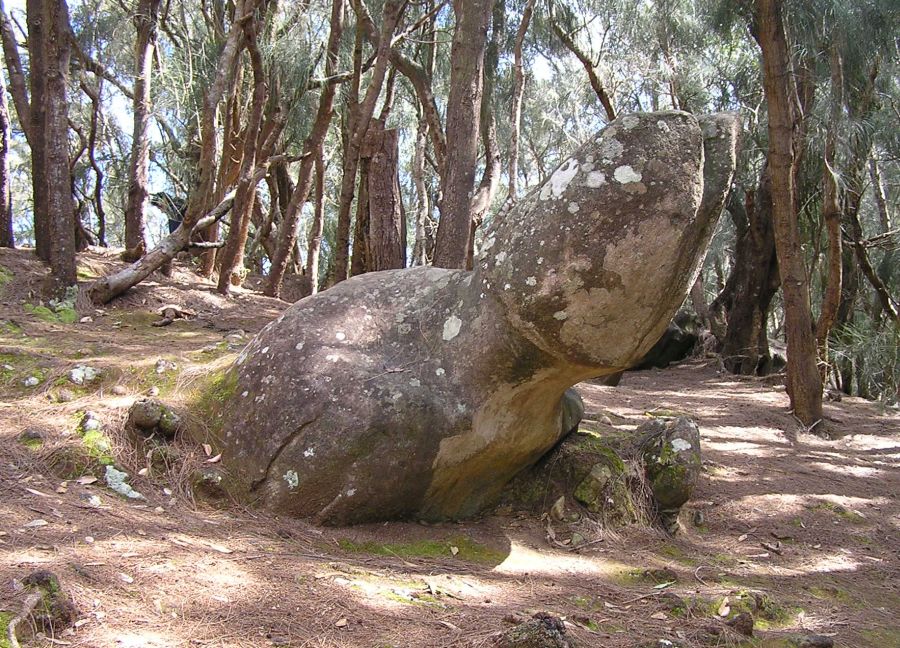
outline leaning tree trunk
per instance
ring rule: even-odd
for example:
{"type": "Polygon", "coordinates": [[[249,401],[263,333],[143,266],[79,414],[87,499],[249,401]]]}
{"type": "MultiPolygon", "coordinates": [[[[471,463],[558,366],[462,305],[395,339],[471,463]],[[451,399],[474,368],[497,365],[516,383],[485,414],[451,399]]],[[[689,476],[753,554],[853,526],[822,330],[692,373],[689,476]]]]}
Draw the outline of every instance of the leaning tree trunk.
{"type": "Polygon", "coordinates": [[[786,384],[795,416],[804,426],[812,426],[822,420],[822,383],[817,366],[817,354],[809,298],[809,284],[801,246],[799,227],[795,203],[795,135],[799,120],[792,103],[794,80],[791,72],[791,58],[783,21],[781,0],[758,0],[759,42],[762,51],[764,88],[768,105],[769,127],[768,168],[772,185],[773,210],[776,248],[784,300],[788,358],[786,384]]]}
{"type": "Polygon", "coordinates": [[[471,199],[474,183],[477,159],[485,47],[492,4],[491,0],[453,0],[456,22],[451,50],[451,70],[446,122],[446,140],[453,143],[448,149],[442,179],[441,215],[433,263],[436,267],[451,268],[465,268],[471,231],[471,199]]]}
{"type": "MultiPolygon", "coordinates": [[[[201,119],[201,143],[198,183],[191,195],[181,224],[152,251],[133,264],[120,271],[99,279],[92,284],[89,291],[92,300],[97,303],[105,303],[123,293],[172,260],[176,254],[187,246],[196,226],[201,229],[219,220],[230,209],[234,199],[233,193],[228,195],[208,214],[203,211],[207,197],[212,194],[216,169],[215,160],[217,148],[216,123],[217,109],[236,65],[244,22],[252,18],[252,13],[263,0],[246,0],[235,7],[235,19],[219,57],[214,78],[205,94],[201,119]]],[[[267,170],[258,168],[256,173],[262,178],[267,170]]]]}
{"type": "Polygon", "coordinates": [[[8,157],[10,140],[10,124],[8,107],[7,103],[5,81],[0,73],[0,247],[15,248],[10,187],[10,174],[8,157]]]}
{"type": "Polygon", "coordinates": [[[135,56],[135,77],[133,93],[133,133],[129,172],[128,197],[125,214],[125,247],[133,258],[141,257],[146,250],[145,231],[145,208],[148,195],[149,141],[149,116],[150,109],[152,68],[159,11],[161,0],[139,0],[134,20],[136,31],[135,56]]]}

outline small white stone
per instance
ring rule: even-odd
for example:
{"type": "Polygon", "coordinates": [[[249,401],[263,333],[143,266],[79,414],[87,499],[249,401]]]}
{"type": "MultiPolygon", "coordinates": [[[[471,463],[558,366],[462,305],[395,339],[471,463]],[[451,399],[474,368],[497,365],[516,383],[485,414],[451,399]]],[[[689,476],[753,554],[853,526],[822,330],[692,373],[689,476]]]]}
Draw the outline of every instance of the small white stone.
{"type": "Polygon", "coordinates": [[[537,261],[537,265],[542,265],[544,261],[544,259],[543,257],[539,257],[537,261]]]}
{"type": "Polygon", "coordinates": [[[504,283],[504,288],[502,288],[506,291],[510,289],[511,289],[511,284],[507,283],[505,285],[504,283]]]}
{"type": "Polygon", "coordinates": [[[270,347],[266,346],[261,351],[262,354],[266,354],[269,350],[270,347]]]}
{"type": "Polygon", "coordinates": [[[299,342],[295,345],[295,349],[299,351],[303,349],[304,347],[304,342],[299,342]]]}
{"type": "Polygon", "coordinates": [[[336,339],[340,341],[342,341],[346,339],[346,335],[344,332],[338,331],[335,335],[336,339]]]}
{"type": "Polygon", "coordinates": [[[247,391],[243,391],[241,395],[244,399],[245,398],[249,395],[249,392],[247,391]]]}
{"type": "Polygon", "coordinates": [[[356,492],[357,492],[355,488],[351,488],[346,491],[346,496],[350,497],[354,496],[356,492]]]}
{"type": "Polygon", "coordinates": [[[445,375],[445,371],[442,367],[438,367],[435,371],[435,374],[438,376],[443,376],[445,375]]]}
{"type": "Polygon", "coordinates": [[[299,484],[299,478],[297,472],[293,470],[288,470],[283,476],[284,481],[288,484],[289,489],[293,490],[297,488],[299,484]]]}
{"type": "Polygon", "coordinates": [[[526,284],[529,286],[536,286],[537,281],[535,276],[529,276],[526,280],[526,284]]]}
{"type": "Polygon", "coordinates": [[[303,455],[307,458],[312,457],[315,455],[315,451],[313,447],[309,447],[304,451],[303,455]]]}

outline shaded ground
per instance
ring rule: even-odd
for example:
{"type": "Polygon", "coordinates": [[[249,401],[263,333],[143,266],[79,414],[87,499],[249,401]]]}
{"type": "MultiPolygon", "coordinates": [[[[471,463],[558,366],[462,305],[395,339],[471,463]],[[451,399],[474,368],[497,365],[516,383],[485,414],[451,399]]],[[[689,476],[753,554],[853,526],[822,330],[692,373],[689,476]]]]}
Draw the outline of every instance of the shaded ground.
{"type": "MultiPolygon", "coordinates": [[[[192,500],[187,473],[209,461],[202,448],[183,443],[162,467],[133,449],[121,431],[130,402],[151,388],[176,404],[201,383],[204,369],[229,360],[253,334],[287,305],[246,291],[226,301],[188,271],[142,287],[100,312],[79,303],[78,323],[64,323],[24,305],[35,304],[42,268],[25,252],[0,253],[0,378],[0,610],[16,613],[22,601],[12,582],[41,567],[57,572],[79,609],[77,627],[36,645],[161,647],[180,646],[490,646],[496,633],[539,610],[565,616],[569,632],[583,646],[640,647],[664,638],[685,646],[741,645],[719,616],[760,605],[757,638],[742,645],[782,646],[785,636],[814,632],[833,636],[837,646],[900,647],[900,591],[898,587],[900,418],[856,398],[826,405],[831,427],[848,435],[835,442],[795,433],[783,388],[718,375],[714,367],[697,361],[664,371],[627,374],[618,388],[581,385],[590,420],[607,415],[619,429],[633,429],[651,413],[686,412],[697,419],[703,437],[704,479],[690,511],[685,513],[686,533],[673,541],[650,529],[596,530],[583,550],[567,551],[549,543],[541,519],[498,515],[469,523],[428,526],[410,523],[321,530],[299,521],[266,517],[252,511],[218,510],[192,500]],[[104,457],[126,470],[147,501],[129,502],[97,483],[79,484],[76,477],[98,476],[104,457]],[[77,430],[86,409],[95,412],[109,443],[90,446],[91,461],[73,462],[70,455],[91,440],[77,430]],[[174,302],[197,312],[197,318],[155,329],[155,307],[174,302]],[[101,378],[82,386],[72,385],[67,372],[79,365],[100,369],[101,378]],[[642,574],[646,568],[668,569],[663,586],[642,574]],[[20,440],[26,429],[41,439],[20,440]]],[[[114,258],[92,253],[81,264],[84,279],[114,264],[114,258]]]]}

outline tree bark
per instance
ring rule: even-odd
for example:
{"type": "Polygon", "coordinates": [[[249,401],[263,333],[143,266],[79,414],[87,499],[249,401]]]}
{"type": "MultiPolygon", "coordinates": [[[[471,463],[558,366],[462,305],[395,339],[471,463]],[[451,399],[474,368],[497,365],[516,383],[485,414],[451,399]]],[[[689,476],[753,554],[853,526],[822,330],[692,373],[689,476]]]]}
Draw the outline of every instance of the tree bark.
{"type": "Polygon", "coordinates": [[[474,264],[475,248],[475,234],[490,209],[499,187],[501,168],[500,154],[497,142],[497,131],[493,108],[494,90],[499,60],[500,43],[505,25],[505,0],[494,0],[491,24],[491,36],[486,47],[484,60],[483,85],[480,113],[480,132],[485,161],[482,177],[472,198],[470,207],[471,223],[465,268],[471,270],[474,264]]]}
{"type": "Polygon", "coordinates": [[[519,141],[521,125],[521,117],[525,86],[525,78],[523,66],[523,50],[524,42],[534,9],[535,0],[528,0],[522,14],[522,18],[516,34],[514,49],[514,63],[513,67],[514,79],[514,85],[511,112],[511,126],[508,168],[509,187],[508,192],[508,200],[512,205],[518,200],[518,185],[519,141]]]}
{"type": "Polygon", "coordinates": [[[731,197],[728,209],[734,223],[736,233],[734,266],[723,289],[710,308],[710,318],[714,333],[721,343],[721,353],[725,368],[732,373],[743,375],[765,375],[771,366],[767,326],[771,301],[779,286],[772,217],[771,187],[767,167],[763,167],[757,190],[748,193],[743,204],[736,195],[731,197]],[[724,311],[725,320],[724,327],[719,318],[724,311]]]}
{"type": "Polygon", "coordinates": [[[10,173],[8,156],[10,141],[10,123],[5,84],[2,73],[0,76],[0,247],[15,248],[13,225],[13,218],[10,185],[10,173]]]}
{"type": "Polygon", "coordinates": [[[831,77],[831,100],[830,119],[825,143],[823,171],[823,200],[822,215],[827,230],[828,250],[827,280],[821,310],[816,326],[816,340],[819,356],[821,377],[824,384],[827,377],[829,365],[828,337],[836,318],[841,299],[842,267],[841,216],[836,161],[837,135],[841,120],[843,108],[843,77],[842,62],[837,43],[832,43],[830,57],[831,77]]]}
{"type": "Polygon", "coordinates": [[[129,174],[128,196],[125,214],[125,246],[132,257],[137,258],[143,255],[146,250],[145,231],[145,208],[148,195],[149,141],[149,118],[151,91],[152,68],[160,4],[162,0],[138,0],[137,10],[133,18],[136,31],[135,54],[135,77],[133,91],[133,130],[129,174]]]}
{"type": "Polygon", "coordinates": [[[413,267],[428,264],[427,249],[426,222],[429,218],[430,212],[430,206],[427,186],[425,180],[425,152],[428,134],[428,123],[424,116],[420,116],[417,130],[412,169],[413,180],[416,190],[415,237],[412,262],[413,267]]]}
{"type": "Polygon", "coordinates": [[[399,133],[397,129],[384,129],[383,124],[379,121],[373,123],[367,136],[365,152],[369,162],[367,195],[368,199],[368,270],[375,271],[402,268],[406,266],[405,225],[403,215],[399,182],[399,133]]]}
{"type": "Polygon", "coordinates": [[[229,294],[232,284],[239,285],[242,280],[239,272],[243,265],[244,251],[248,236],[252,210],[255,199],[257,182],[255,172],[259,139],[264,136],[260,129],[267,92],[266,78],[261,55],[257,43],[257,26],[252,21],[245,26],[247,49],[250,56],[254,82],[250,112],[244,135],[239,179],[237,184],[234,207],[231,216],[231,224],[227,240],[221,256],[221,264],[217,285],[217,291],[224,295],[229,294]]]}
{"type": "Polygon", "coordinates": [[[314,192],[315,202],[314,215],[309,234],[305,279],[304,296],[318,293],[319,274],[318,270],[324,226],[324,214],[325,198],[324,194],[325,182],[325,167],[324,156],[320,148],[315,161],[315,183],[314,192]]]}
{"type": "MultiPolygon", "coordinates": [[[[302,206],[308,198],[311,187],[315,160],[321,155],[324,140],[331,122],[336,86],[328,83],[322,90],[315,120],[311,131],[304,144],[304,157],[301,161],[297,182],[290,196],[290,200],[284,210],[284,217],[279,229],[279,240],[275,256],[271,261],[270,273],[264,288],[264,294],[271,296],[278,296],[292,251],[296,244],[302,206]]],[[[326,58],[326,76],[333,75],[337,67],[340,40],[343,29],[343,0],[333,0],[330,22],[330,30],[326,58]]]]}
{"type": "Polygon", "coordinates": [[[69,160],[68,139],[68,74],[70,57],[69,16],[65,0],[47,0],[43,7],[43,21],[42,42],[39,46],[46,61],[45,94],[45,120],[44,131],[46,139],[45,169],[48,231],[49,236],[50,267],[54,293],[61,294],[76,283],[75,213],[69,160]]]}
{"type": "Polygon", "coordinates": [[[374,113],[376,103],[383,84],[391,51],[390,44],[395,28],[400,16],[401,4],[398,0],[388,0],[385,6],[375,66],[363,100],[350,121],[351,132],[345,152],[344,159],[337,225],[337,238],[335,254],[335,267],[334,282],[339,283],[348,277],[350,254],[349,246],[350,216],[354,195],[360,152],[367,129],[374,113]]]}
{"type": "Polygon", "coordinates": [[[29,124],[25,132],[30,132],[29,146],[31,150],[35,246],[36,255],[49,264],[51,259],[50,239],[49,197],[47,193],[46,160],[47,134],[46,129],[46,102],[45,89],[49,66],[44,50],[45,31],[44,0],[26,0],[26,21],[28,33],[30,99],[29,124]]]}
{"type": "Polygon", "coordinates": [[[488,0],[453,0],[456,22],[451,50],[451,70],[446,122],[446,139],[454,145],[448,148],[442,179],[441,217],[438,229],[434,261],[434,266],[448,268],[465,268],[469,246],[472,217],[470,210],[477,158],[485,47],[492,2],[488,0]]]}
{"type": "Polygon", "coordinates": [[[815,340],[809,300],[809,291],[796,211],[794,182],[796,133],[799,119],[792,101],[795,92],[789,48],[783,22],[781,0],[758,0],[759,43],[762,51],[764,88],[768,106],[768,127],[769,139],[768,166],[772,187],[775,240],[784,300],[788,359],[786,385],[795,417],[805,426],[812,426],[822,420],[822,382],[818,371],[815,340]]]}

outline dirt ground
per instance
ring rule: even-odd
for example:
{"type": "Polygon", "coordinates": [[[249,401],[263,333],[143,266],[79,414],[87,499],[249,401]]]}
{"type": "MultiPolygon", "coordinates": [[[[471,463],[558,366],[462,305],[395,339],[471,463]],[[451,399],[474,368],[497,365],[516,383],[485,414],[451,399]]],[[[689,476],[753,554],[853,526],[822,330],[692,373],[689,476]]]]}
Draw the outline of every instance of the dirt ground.
{"type": "MultiPolygon", "coordinates": [[[[829,427],[845,436],[833,441],[798,432],[782,386],[718,373],[715,360],[694,360],[666,370],[627,374],[618,388],[581,384],[588,422],[608,416],[616,427],[628,431],[659,412],[683,412],[697,420],[703,438],[704,468],[701,486],[682,517],[685,532],[673,539],[649,528],[597,529],[579,549],[567,550],[549,542],[544,521],[531,516],[495,515],[459,524],[394,523],[328,530],[239,508],[214,508],[192,498],[188,472],[213,460],[200,445],[177,444],[177,456],[161,468],[129,444],[122,426],[129,404],[152,389],[176,406],[201,384],[204,370],[227,361],[287,304],[242,290],[228,300],[211,291],[212,285],[182,268],[170,279],[156,278],[103,310],[79,301],[74,324],[34,308],[44,271],[28,252],[0,250],[0,628],[21,609],[23,595],[15,584],[38,568],[54,571],[78,608],[75,626],[28,645],[95,647],[267,646],[418,647],[491,646],[497,633],[541,610],[565,618],[568,635],[582,647],[683,646],[790,646],[789,638],[812,634],[830,636],[837,647],[900,647],[900,471],[900,416],[854,397],[826,404],[829,427]],[[72,461],[72,452],[91,441],[80,429],[86,412],[99,421],[106,441],[88,448],[94,459],[109,456],[146,500],[126,500],[105,487],[97,463],[72,461]],[[197,315],[163,328],[152,327],[156,308],[169,302],[192,309],[197,315]],[[753,640],[734,634],[724,621],[747,608],[758,620],[753,640]],[[100,370],[99,379],[72,385],[68,372],[80,365],[100,370]]],[[[79,275],[86,281],[118,263],[113,256],[96,251],[83,256],[79,275]]]]}

